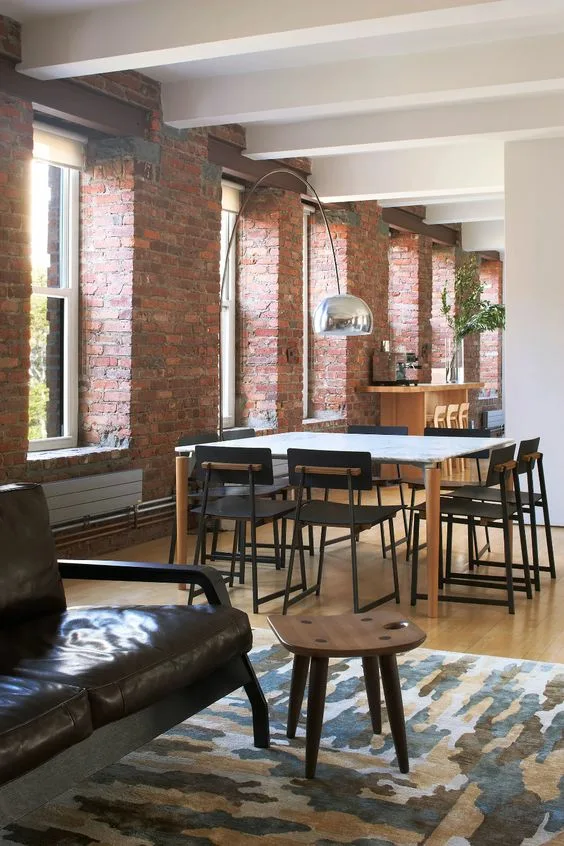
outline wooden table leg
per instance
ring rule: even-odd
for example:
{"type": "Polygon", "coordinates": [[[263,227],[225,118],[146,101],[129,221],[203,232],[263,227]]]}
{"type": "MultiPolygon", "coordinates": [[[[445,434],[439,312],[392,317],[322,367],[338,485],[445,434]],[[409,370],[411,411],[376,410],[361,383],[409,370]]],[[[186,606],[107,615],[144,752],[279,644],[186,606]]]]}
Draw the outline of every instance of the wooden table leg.
{"type": "Polygon", "coordinates": [[[311,664],[309,687],[306,732],[306,763],[305,770],[307,779],[315,776],[324,710],[329,658],[312,657],[311,664]]]}
{"type": "Polygon", "coordinates": [[[362,657],[362,662],[367,696],[371,718],[373,732],[376,734],[381,734],[382,729],[380,687],[378,657],[362,657]]]}
{"type": "Polygon", "coordinates": [[[299,719],[310,662],[309,656],[299,655],[294,656],[289,699],[287,733],[287,738],[294,738],[299,719]]]}
{"type": "Polygon", "coordinates": [[[440,525],[440,483],[441,473],[440,466],[431,468],[425,468],[426,512],[427,550],[427,577],[428,617],[438,617],[438,583],[439,561],[440,525]]]}
{"type": "Polygon", "coordinates": [[[403,705],[397,665],[396,655],[380,655],[381,675],[389,721],[399,766],[400,772],[405,773],[409,772],[409,764],[403,705]]]}
{"type": "Polygon", "coordinates": [[[186,456],[176,456],[176,524],[177,528],[176,549],[176,563],[184,566],[187,562],[187,540],[188,518],[188,484],[189,458],[186,456]]]}

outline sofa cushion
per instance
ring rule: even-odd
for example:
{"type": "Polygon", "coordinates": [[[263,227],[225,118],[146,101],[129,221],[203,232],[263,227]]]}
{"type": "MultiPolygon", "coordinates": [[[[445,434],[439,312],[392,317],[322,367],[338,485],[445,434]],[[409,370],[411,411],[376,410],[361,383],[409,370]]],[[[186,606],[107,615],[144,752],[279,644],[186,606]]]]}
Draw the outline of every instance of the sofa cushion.
{"type": "Polygon", "coordinates": [[[47,681],[0,676],[0,783],[4,783],[32,769],[66,748],[82,740],[92,732],[89,702],[85,691],[73,686],[47,681]]]}
{"type": "Polygon", "coordinates": [[[42,614],[51,614],[65,608],[66,603],[57,565],[54,544],[50,528],[48,511],[42,488],[37,484],[0,485],[0,548],[2,552],[2,563],[0,569],[0,629],[36,617],[42,614]]]}
{"type": "Polygon", "coordinates": [[[153,703],[169,693],[205,677],[224,662],[251,649],[252,636],[247,614],[232,607],[203,605],[188,606],[151,606],[76,608],[38,620],[32,625],[18,626],[0,633],[0,671],[36,680],[49,680],[83,687],[88,691],[94,728],[113,721],[153,703]]]}

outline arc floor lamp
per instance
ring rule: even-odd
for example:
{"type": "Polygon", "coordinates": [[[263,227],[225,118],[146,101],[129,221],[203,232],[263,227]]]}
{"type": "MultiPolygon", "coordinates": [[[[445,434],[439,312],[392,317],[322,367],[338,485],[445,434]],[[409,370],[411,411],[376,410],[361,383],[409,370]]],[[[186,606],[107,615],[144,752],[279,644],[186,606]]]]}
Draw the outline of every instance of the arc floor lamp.
{"type": "MultiPolygon", "coordinates": [[[[368,305],[361,298],[345,293],[341,293],[340,281],[336,253],[332,236],[324,208],[315,188],[308,180],[289,168],[281,167],[267,172],[252,185],[235,220],[228,243],[221,277],[220,294],[220,304],[222,303],[231,251],[240,222],[252,196],[264,181],[275,175],[287,174],[297,179],[312,193],[320,209],[331,249],[337,290],[337,294],[326,297],[316,306],[313,316],[313,330],[315,334],[327,337],[339,337],[365,335],[371,334],[373,329],[373,315],[368,305]]],[[[219,441],[223,439],[223,400],[221,327],[220,327],[218,353],[218,424],[217,429],[219,441]]]]}

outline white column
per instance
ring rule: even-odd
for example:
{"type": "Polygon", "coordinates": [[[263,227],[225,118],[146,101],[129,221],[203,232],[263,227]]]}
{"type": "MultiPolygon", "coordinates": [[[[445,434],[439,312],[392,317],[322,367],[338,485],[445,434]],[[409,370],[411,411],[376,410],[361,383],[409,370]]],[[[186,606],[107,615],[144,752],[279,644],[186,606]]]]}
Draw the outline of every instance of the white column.
{"type": "Polygon", "coordinates": [[[507,143],[505,154],[506,249],[505,260],[505,297],[507,312],[507,326],[505,334],[505,369],[504,390],[507,434],[517,440],[540,435],[540,447],[544,457],[552,524],[564,525],[564,395],[562,373],[564,354],[564,256],[562,248],[564,233],[564,138],[507,143]]]}

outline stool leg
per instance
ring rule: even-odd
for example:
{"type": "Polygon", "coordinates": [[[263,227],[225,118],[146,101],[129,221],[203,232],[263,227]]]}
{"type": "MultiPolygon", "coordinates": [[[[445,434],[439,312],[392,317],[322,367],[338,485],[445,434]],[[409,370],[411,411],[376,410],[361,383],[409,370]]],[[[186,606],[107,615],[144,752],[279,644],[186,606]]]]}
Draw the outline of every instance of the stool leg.
{"type": "Polygon", "coordinates": [[[306,734],[306,765],[305,769],[307,778],[313,778],[315,775],[324,710],[329,658],[313,657],[311,661],[310,679],[309,683],[306,734]]]}
{"type": "Polygon", "coordinates": [[[381,702],[378,657],[363,657],[362,663],[366,690],[373,731],[376,734],[381,734],[382,729],[381,712],[381,702]]]}
{"type": "Polygon", "coordinates": [[[310,662],[310,656],[294,655],[289,701],[287,731],[287,738],[294,738],[299,719],[310,662]]]}
{"type": "Polygon", "coordinates": [[[399,766],[400,772],[405,773],[409,772],[409,764],[403,705],[396,659],[395,655],[383,655],[379,657],[383,687],[389,721],[399,766]]]}

